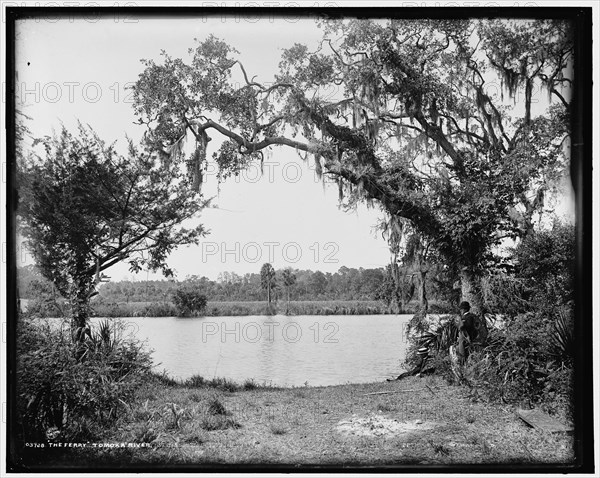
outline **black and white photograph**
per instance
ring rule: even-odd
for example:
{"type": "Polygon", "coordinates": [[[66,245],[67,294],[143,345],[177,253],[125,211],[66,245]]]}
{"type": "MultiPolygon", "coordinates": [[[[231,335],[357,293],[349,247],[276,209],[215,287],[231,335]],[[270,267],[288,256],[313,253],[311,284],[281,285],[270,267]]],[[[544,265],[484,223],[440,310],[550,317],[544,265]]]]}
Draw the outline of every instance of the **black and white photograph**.
{"type": "Polygon", "coordinates": [[[592,174],[598,175],[596,126],[598,103],[598,5],[579,1],[562,8],[552,2],[496,2],[492,5],[384,2],[375,4],[192,2],[168,5],[151,2],[63,3],[3,2],[4,82],[2,272],[3,336],[3,470],[10,476],[65,473],[268,472],[520,473],[594,474],[596,444],[597,331],[592,308],[592,174]]]}

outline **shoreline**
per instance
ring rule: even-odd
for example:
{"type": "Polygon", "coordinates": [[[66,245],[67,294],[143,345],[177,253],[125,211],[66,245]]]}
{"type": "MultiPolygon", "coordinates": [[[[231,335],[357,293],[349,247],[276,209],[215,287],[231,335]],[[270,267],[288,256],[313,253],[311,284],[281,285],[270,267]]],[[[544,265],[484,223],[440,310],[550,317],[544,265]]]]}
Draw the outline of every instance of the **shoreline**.
{"type": "MultiPolygon", "coordinates": [[[[265,301],[209,301],[202,315],[195,314],[200,317],[244,316],[265,315],[286,315],[291,316],[308,315],[415,315],[418,310],[418,303],[410,302],[404,305],[403,309],[397,312],[391,310],[389,306],[377,300],[333,300],[291,301],[288,306],[287,301],[274,302],[268,307],[265,301]]],[[[121,301],[110,302],[106,300],[92,302],[92,317],[178,317],[178,311],[172,303],[168,301],[125,302],[121,301]]],[[[428,314],[440,315],[455,313],[449,304],[432,302],[429,308],[428,314]]],[[[21,299],[22,307],[26,310],[29,299],[21,299]]]]}

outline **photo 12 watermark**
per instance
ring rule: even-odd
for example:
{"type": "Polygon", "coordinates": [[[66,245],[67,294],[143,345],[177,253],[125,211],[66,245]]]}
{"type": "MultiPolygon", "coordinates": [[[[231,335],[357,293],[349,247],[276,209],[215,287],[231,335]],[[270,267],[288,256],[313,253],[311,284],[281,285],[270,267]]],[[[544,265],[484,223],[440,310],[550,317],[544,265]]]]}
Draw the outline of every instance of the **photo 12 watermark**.
{"type": "Polygon", "coordinates": [[[335,264],[339,263],[338,254],[340,250],[339,244],[331,241],[323,242],[314,242],[310,244],[303,244],[293,241],[286,242],[272,241],[259,242],[251,241],[246,242],[202,241],[200,245],[200,255],[199,259],[201,263],[215,262],[240,264],[241,263],[249,263],[254,264],[264,262],[275,263],[282,262],[290,264],[295,264],[308,256],[314,263],[335,264]]]}
{"type": "Polygon", "coordinates": [[[276,321],[265,321],[261,323],[255,321],[245,322],[236,321],[232,322],[228,321],[204,321],[202,324],[201,335],[203,343],[218,341],[222,343],[239,343],[243,342],[248,343],[269,342],[282,341],[288,344],[298,343],[303,339],[314,343],[325,344],[336,344],[340,341],[338,335],[340,327],[337,322],[331,321],[325,323],[315,322],[309,325],[296,321],[283,323],[276,321]]]}
{"type": "MultiPolygon", "coordinates": [[[[32,1],[12,1],[2,2],[3,11],[2,22],[7,23],[7,12],[11,12],[15,8],[35,8],[31,14],[19,20],[27,22],[56,24],[65,22],[70,23],[81,21],[88,23],[96,23],[102,20],[109,20],[114,23],[133,24],[140,22],[141,16],[134,11],[143,4],[136,2],[111,0],[107,2],[69,1],[56,2],[52,1],[48,2],[32,1]]],[[[19,13],[23,13],[22,9],[19,13]]]]}

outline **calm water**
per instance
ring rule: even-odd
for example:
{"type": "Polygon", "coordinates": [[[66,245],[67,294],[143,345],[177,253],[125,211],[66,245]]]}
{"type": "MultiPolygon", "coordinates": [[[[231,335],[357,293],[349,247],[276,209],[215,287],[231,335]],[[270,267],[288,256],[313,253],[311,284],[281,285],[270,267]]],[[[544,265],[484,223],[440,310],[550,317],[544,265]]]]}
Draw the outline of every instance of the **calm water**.
{"type": "Polygon", "coordinates": [[[357,316],[269,316],[186,318],[123,318],[128,330],[141,340],[147,340],[149,347],[154,350],[153,356],[157,371],[166,370],[170,376],[182,379],[198,374],[206,378],[223,377],[239,382],[252,378],[257,382],[283,386],[302,386],[307,382],[311,386],[378,381],[398,375],[405,351],[404,327],[411,315],[357,316]]]}

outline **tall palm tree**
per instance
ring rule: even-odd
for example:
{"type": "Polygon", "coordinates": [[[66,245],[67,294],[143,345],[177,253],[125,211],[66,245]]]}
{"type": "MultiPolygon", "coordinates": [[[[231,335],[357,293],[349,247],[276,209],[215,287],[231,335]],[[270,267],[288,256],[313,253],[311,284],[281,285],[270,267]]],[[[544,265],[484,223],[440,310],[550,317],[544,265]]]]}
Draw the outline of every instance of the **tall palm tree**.
{"type": "Polygon", "coordinates": [[[272,300],[271,293],[276,284],[276,275],[275,271],[273,267],[270,263],[265,263],[262,267],[260,272],[261,276],[261,287],[267,290],[267,297],[268,305],[270,305],[272,300]]]}

